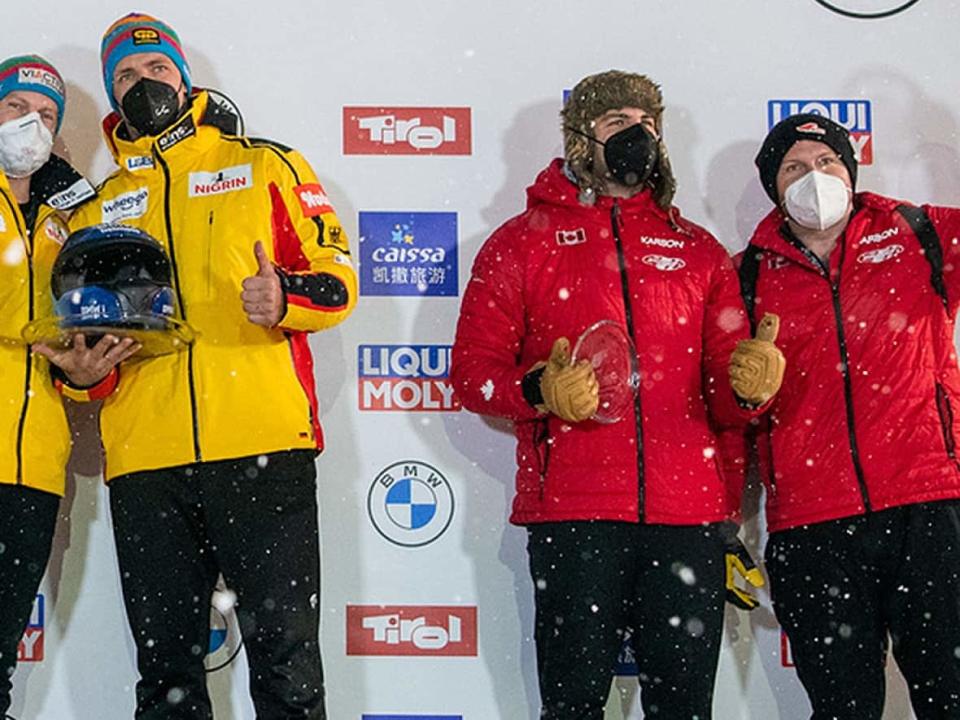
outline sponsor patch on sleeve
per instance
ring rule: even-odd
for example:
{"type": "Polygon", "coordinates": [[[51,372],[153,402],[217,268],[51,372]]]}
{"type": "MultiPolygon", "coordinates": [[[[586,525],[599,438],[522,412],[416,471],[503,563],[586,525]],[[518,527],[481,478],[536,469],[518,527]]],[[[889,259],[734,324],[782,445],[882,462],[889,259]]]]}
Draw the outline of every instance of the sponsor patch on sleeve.
{"type": "Polygon", "coordinates": [[[322,187],[319,183],[310,183],[296,186],[294,189],[305,217],[312,217],[327,213],[332,213],[333,209],[327,195],[322,187]]]}

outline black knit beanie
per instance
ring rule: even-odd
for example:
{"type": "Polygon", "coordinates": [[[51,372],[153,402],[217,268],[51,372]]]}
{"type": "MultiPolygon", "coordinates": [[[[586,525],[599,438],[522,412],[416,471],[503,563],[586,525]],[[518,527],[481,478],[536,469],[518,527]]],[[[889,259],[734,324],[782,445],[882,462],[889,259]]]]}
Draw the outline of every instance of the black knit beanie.
{"type": "Polygon", "coordinates": [[[844,127],[826,117],[808,113],[789,116],[781,121],[770,130],[755,160],[763,187],[774,203],[779,204],[776,187],[776,178],[783,158],[794,144],[801,140],[810,140],[823,143],[835,151],[849,172],[852,188],[856,188],[857,170],[857,161],[849,133],[844,127]]]}

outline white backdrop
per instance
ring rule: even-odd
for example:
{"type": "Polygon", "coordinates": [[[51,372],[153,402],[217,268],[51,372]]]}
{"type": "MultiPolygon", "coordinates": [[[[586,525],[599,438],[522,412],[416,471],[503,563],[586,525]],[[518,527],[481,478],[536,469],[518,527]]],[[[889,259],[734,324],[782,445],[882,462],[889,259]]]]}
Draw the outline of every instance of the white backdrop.
{"type": "MultiPolygon", "coordinates": [[[[448,243],[443,263],[413,263],[428,294],[444,285],[463,288],[474,254],[491,229],[523,208],[525,187],[561,148],[558,118],[562,92],[586,74],[613,67],[645,72],[663,84],[666,103],[665,134],[679,182],[678,204],[687,216],[710,229],[733,250],[739,249],[769,206],[751,162],[768,126],[768,100],[870,101],[873,163],[862,168],[859,186],[909,199],[957,205],[960,176],[957,129],[960,107],[954,70],[960,63],[956,0],[922,0],[888,19],[851,19],[810,0],[544,2],[493,0],[484,3],[281,0],[277,2],[144,0],[135,7],[112,0],[4,2],[0,55],[41,52],[64,73],[69,95],[62,140],[77,166],[97,182],[112,169],[98,129],[107,104],[100,78],[99,40],[108,23],[133,8],[158,15],[179,31],[197,85],[223,89],[244,112],[248,134],[270,137],[300,149],[315,167],[362,262],[384,268],[367,290],[412,288],[413,296],[365,295],[345,325],[313,338],[328,449],[320,459],[323,571],[323,648],[332,720],[535,719],[537,705],[530,582],[527,574],[524,531],[504,524],[512,491],[513,442],[505,426],[445,407],[445,351],[452,340],[458,296],[418,296],[413,272],[405,279],[382,255],[360,252],[360,212],[389,211],[402,216],[365,216],[366,250],[380,244],[386,224],[398,224],[403,237],[383,239],[384,247],[459,241],[457,265],[448,243]],[[456,108],[460,110],[393,112],[400,119],[421,116],[421,127],[451,125],[441,148],[470,154],[344,154],[344,130],[357,119],[348,108],[456,108]],[[383,411],[384,397],[412,403],[420,388],[427,388],[422,410],[383,411]],[[400,517],[408,487],[427,499],[416,516],[400,517]],[[455,229],[436,229],[422,212],[455,213],[455,229]],[[416,355],[427,360],[420,378],[401,384],[416,355]],[[400,616],[402,633],[390,635],[390,618],[361,622],[370,616],[400,616]],[[385,385],[401,383],[396,396],[382,395],[385,385]],[[347,620],[357,622],[348,653],[347,620]],[[391,358],[400,370],[383,376],[391,358]]],[[[133,706],[133,652],[123,612],[89,411],[74,412],[82,442],[71,465],[71,484],[44,587],[43,660],[23,663],[17,673],[13,717],[50,720],[130,718],[133,706]]],[[[729,610],[714,713],[720,720],[808,718],[809,707],[781,648],[779,631],[765,596],[765,606],[748,616],[729,610]]],[[[243,658],[211,676],[218,718],[251,718],[243,658]]],[[[641,718],[631,679],[618,679],[607,718],[641,718]]],[[[909,718],[904,684],[893,668],[886,720],[909,718]]],[[[895,0],[836,0],[848,9],[881,10],[903,4],[895,0]]],[[[747,532],[756,552],[762,543],[754,492],[747,532]]],[[[378,142],[360,133],[370,149],[412,149],[383,135],[378,142]]],[[[419,130],[412,139],[430,145],[434,131],[419,130]]]]}

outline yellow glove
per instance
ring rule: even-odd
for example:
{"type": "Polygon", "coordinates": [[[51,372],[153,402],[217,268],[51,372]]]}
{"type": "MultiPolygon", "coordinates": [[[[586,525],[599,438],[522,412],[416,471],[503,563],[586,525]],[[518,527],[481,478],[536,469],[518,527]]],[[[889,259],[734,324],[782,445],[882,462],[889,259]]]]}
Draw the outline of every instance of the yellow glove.
{"type": "Polygon", "coordinates": [[[747,610],[752,610],[759,605],[759,601],[754,593],[753,588],[763,587],[765,583],[763,577],[746,548],[739,539],[735,537],[727,541],[727,547],[725,553],[726,577],[726,600],[737,607],[747,610]],[[736,582],[737,574],[748,584],[744,587],[738,586],[736,582]]]}
{"type": "Polygon", "coordinates": [[[778,392],[782,382],[786,363],[783,355],[774,343],[779,330],[779,317],[774,314],[766,313],[758,325],[755,339],[741,340],[731,355],[729,369],[731,386],[736,394],[743,400],[754,405],[760,405],[766,402],[778,392]]]}
{"type": "Polygon", "coordinates": [[[593,367],[587,359],[574,365],[570,365],[570,352],[569,341],[563,336],[555,341],[540,380],[540,386],[544,407],[551,413],[569,422],[578,422],[589,419],[596,413],[599,403],[599,390],[593,367]]]}

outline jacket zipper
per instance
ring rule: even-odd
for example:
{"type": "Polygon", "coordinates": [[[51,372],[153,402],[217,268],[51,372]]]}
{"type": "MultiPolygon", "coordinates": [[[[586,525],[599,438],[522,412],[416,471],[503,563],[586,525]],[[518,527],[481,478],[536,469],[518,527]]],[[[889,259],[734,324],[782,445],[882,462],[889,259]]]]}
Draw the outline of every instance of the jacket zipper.
{"type": "MultiPolygon", "coordinates": [[[[841,362],[841,370],[843,379],[848,439],[856,477],[865,512],[870,513],[872,509],[859,452],[855,431],[855,421],[853,404],[852,381],[850,374],[848,353],[843,322],[840,292],[840,269],[835,281],[831,279],[829,267],[825,264],[802,243],[788,236],[791,243],[798,247],[809,260],[813,263],[830,287],[841,362]]],[[[841,254],[845,253],[845,246],[841,244],[841,254]]],[[[843,265],[843,255],[841,255],[840,264],[841,270],[843,265]]]]}
{"type": "MultiPolygon", "coordinates": [[[[633,340],[635,336],[633,314],[629,288],[629,281],[624,250],[619,228],[619,218],[620,212],[619,203],[615,200],[611,210],[611,224],[616,246],[618,263],[628,336],[633,340]]],[[[639,387],[634,396],[634,412],[637,442],[636,447],[638,478],[638,520],[642,522],[644,518],[645,500],[645,471],[643,451],[643,438],[641,392],[639,387]]]]}
{"type": "MultiPolygon", "coordinates": [[[[25,375],[25,390],[20,415],[18,422],[16,445],[16,485],[23,485],[23,446],[25,423],[31,394],[32,370],[32,351],[29,345],[25,349],[26,368],[25,375]]],[[[26,229],[22,226],[19,210],[13,204],[7,194],[3,193],[4,198],[11,211],[26,250],[28,269],[28,321],[32,321],[34,317],[34,277],[32,261],[32,250],[26,229]]]]}
{"type": "Polygon", "coordinates": [[[543,502],[545,494],[545,482],[549,464],[551,446],[550,439],[549,420],[547,416],[537,421],[534,431],[533,443],[535,452],[540,470],[539,475],[539,500],[543,502]],[[541,455],[541,448],[543,448],[543,452],[541,455]]]}
{"type": "MultiPolygon", "coordinates": [[[[957,465],[956,450],[956,445],[953,433],[953,427],[954,417],[949,397],[944,387],[938,381],[935,385],[936,391],[936,404],[947,455],[957,465]]],[[[960,463],[957,468],[960,469],[960,463]]]]}
{"type": "MultiPolygon", "coordinates": [[[[164,174],[164,216],[172,269],[177,300],[183,320],[187,322],[187,315],[181,292],[173,238],[170,210],[170,191],[171,181],[169,167],[158,151],[154,149],[154,155],[164,174]]],[[[191,409],[194,452],[196,462],[201,462],[202,458],[199,437],[199,429],[195,382],[194,377],[194,345],[190,343],[187,347],[188,369],[188,381],[191,409]]]]}

